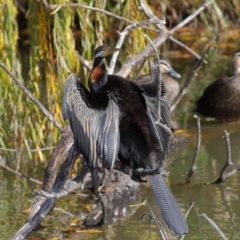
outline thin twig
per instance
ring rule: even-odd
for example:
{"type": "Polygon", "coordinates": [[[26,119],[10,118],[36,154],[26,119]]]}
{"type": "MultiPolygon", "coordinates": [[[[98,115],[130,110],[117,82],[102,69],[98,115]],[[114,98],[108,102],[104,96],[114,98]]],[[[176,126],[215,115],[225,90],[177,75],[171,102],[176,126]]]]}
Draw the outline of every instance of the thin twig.
{"type": "MultiPolygon", "coordinates": [[[[173,37],[174,36],[170,36],[169,39],[173,42],[177,44],[186,50],[190,53],[195,57],[198,59],[201,59],[201,56],[194,51],[186,45],[173,37]]],[[[207,64],[208,63],[205,59],[204,62],[205,63],[207,64]]]]}
{"type": "Polygon", "coordinates": [[[61,212],[73,218],[75,217],[75,215],[67,211],[60,208],[54,207],[54,210],[61,212]]]}
{"type": "Polygon", "coordinates": [[[56,147],[44,147],[46,148],[33,149],[27,150],[29,149],[20,149],[22,150],[18,149],[4,148],[0,148],[1,151],[8,152],[20,152],[18,151],[25,152],[33,152],[44,151],[48,151],[53,149],[56,147]]]}
{"type": "MultiPolygon", "coordinates": [[[[188,209],[185,215],[185,219],[187,219],[188,215],[192,209],[195,204],[194,202],[190,202],[192,203],[190,204],[188,209]]],[[[180,239],[181,240],[183,240],[184,239],[186,235],[182,235],[180,239]]]]}
{"type": "Polygon", "coordinates": [[[42,182],[26,175],[17,171],[14,170],[4,164],[3,165],[0,161],[0,167],[2,167],[2,168],[11,172],[30,181],[38,184],[42,184],[42,182]]]}
{"type": "MultiPolygon", "coordinates": [[[[144,12],[145,16],[149,19],[149,18],[153,18],[154,15],[150,9],[146,5],[144,0],[139,0],[140,9],[144,12]]],[[[169,39],[180,46],[185,49],[198,59],[202,58],[201,57],[191,49],[184,44],[177,40],[171,36],[169,36],[169,39]]],[[[198,14],[206,8],[205,6],[205,8],[202,6],[186,19],[183,21],[186,21],[186,25],[189,22],[198,14]]],[[[169,35],[173,34],[178,28],[176,28],[178,26],[179,26],[179,28],[182,28],[185,24],[181,25],[179,23],[176,27],[169,32],[169,35]]],[[[155,25],[159,28],[158,29],[162,30],[162,25],[157,24],[155,25]]],[[[207,63],[206,60],[205,63],[207,63]]],[[[209,2],[208,4],[210,4],[209,2]]]]}
{"type": "Polygon", "coordinates": [[[147,214],[144,214],[142,217],[142,221],[145,221],[144,217],[145,218],[147,215],[150,219],[149,220],[149,230],[151,235],[151,233],[150,224],[152,220],[154,221],[157,226],[159,230],[159,234],[160,233],[163,240],[167,240],[168,239],[167,237],[166,230],[165,232],[164,228],[159,220],[156,219],[158,218],[156,218],[154,213],[151,208],[147,200],[145,202],[149,209],[151,213],[151,215],[147,214]]]}
{"type": "MultiPolygon", "coordinates": [[[[155,25],[161,30],[159,35],[154,39],[153,43],[156,48],[162,45],[170,35],[174,33],[174,32],[182,27],[190,21],[198,14],[205,9],[208,5],[212,3],[212,0],[211,1],[204,5],[195,12],[190,16],[184,20],[184,24],[180,24],[170,31],[166,28],[164,24],[162,23],[163,21],[158,24],[155,25]]],[[[117,72],[117,75],[124,77],[128,76],[131,71],[137,66],[145,59],[149,57],[152,53],[153,52],[152,47],[148,45],[142,52],[134,56],[122,67],[120,71],[117,72]]],[[[151,18],[152,14],[143,0],[139,0],[139,3],[140,7],[144,12],[147,17],[147,18],[151,18]]],[[[205,61],[205,58],[202,60],[205,61]]]]}
{"type": "MultiPolygon", "coordinates": [[[[151,19],[135,23],[129,25],[121,32],[119,32],[120,37],[119,38],[118,43],[117,41],[116,47],[117,49],[121,49],[122,45],[124,41],[125,37],[128,33],[130,31],[133,29],[144,26],[144,25],[155,24],[161,21],[157,18],[152,18],[154,19],[151,19]]],[[[119,51],[115,51],[113,55],[111,61],[109,65],[108,73],[111,74],[113,73],[116,62],[117,56],[118,58],[119,51]]]]}
{"type": "Polygon", "coordinates": [[[43,4],[45,8],[49,11],[53,11],[55,14],[59,9],[64,8],[80,8],[93,11],[102,13],[106,15],[117,19],[123,21],[130,23],[134,23],[134,22],[128,19],[121,17],[120,16],[108,11],[99,8],[93,7],[78,3],[62,4],[48,4],[46,0],[40,0],[43,4]]]}
{"type": "Polygon", "coordinates": [[[219,228],[215,222],[211,219],[204,213],[202,214],[200,214],[197,216],[204,217],[208,222],[216,231],[222,238],[222,239],[227,240],[229,239],[225,236],[225,235],[219,228]]]}
{"type": "Polygon", "coordinates": [[[189,185],[191,181],[191,179],[193,175],[193,174],[197,168],[197,161],[200,149],[201,143],[201,131],[200,118],[196,115],[194,115],[194,118],[196,118],[196,127],[197,131],[196,138],[196,144],[195,153],[193,159],[192,164],[187,176],[186,180],[186,184],[189,185]]]}
{"type": "Polygon", "coordinates": [[[75,51],[76,54],[80,62],[83,66],[87,68],[87,70],[91,71],[92,67],[92,65],[79,54],[78,51],[75,51]]]}
{"type": "Polygon", "coordinates": [[[86,165],[82,170],[80,174],[71,180],[67,180],[63,187],[57,192],[47,192],[41,189],[34,190],[35,193],[46,198],[60,198],[67,195],[72,192],[79,188],[83,189],[85,184],[83,180],[89,172],[89,169],[86,165]]]}
{"type": "Polygon", "coordinates": [[[227,177],[229,177],[238,171],[239,171],[238,168],[234,170],[229,174],[225,174],[230,165],[231,167],[233,164],[233,163],[231,159],[231,150],[229,134],[230,135],[227,131],[228,130],[224,130],[224,135],[223,137],[226,143],[226,161],[222,168],[220,172],[219,177],[214,183],[217,184],[221,183],[225,181],[227,177]]]}
{"type": "MultiPolygon", "coordinates": [[[[117,75],[124,77],[128,76],[131,71],[146,59],[152,54],[153,50],[150,44],[149,44],[138,54],[130,58],[130,60],[122,67],[120,71],[117,72],[117,75]]],[[[164,27],[165,28],[153,41],[153,43],[156,48],[163,44],[166,40],[168,37],[168,30],[164,27]]]]}
{"type": "MultiPolygon", "coordinates": [[[[185,218],[186,220],[190,212],[195,204],[194,202],[191,202],[187,211],[185,215],[185,218]]],[[[182,235],[180,239],[181,240],[183,240],[184,239],[186,235],[182,235]]]]}
{"type": "Polygon", "coordinates": [[[26,87],[16,76],[16,74],[10,71],[4,63],[0,61],[0,66],[13,80],[16,83],[17,87],[23,91],[37,106],[51,122],[57,127],[60,132],[64,130],[63,129],[62,127],[57,121],[54,117],[43,105],[26,87]]]}
{"type": "Polygon", "coordinates": [[[236,173],[240,171],[240,165],[235,168],[237,169],[234,169],[231,171],[227,173],[225,173],[225,180],[236,173]]]}
{"type": "MultiPolygon", "coordinates": [[[[203,64],[207,56],[206,53],[204,53],[200,60],[197,63],[195,67],[189,76],[181,89],[178,94],[173,101],[171,105],[171,111],[173,111],[182,98],[186,93],[194,77],[197,76],[198,71],[199,71],[203,64]]],[[[208,49],[207,50],[208,52],[208,49]]]]}
{"type": "Polygon", "coordinates": [[[172,29],[170,31],[171,36],[173,34],[178,30],[184,26],[197,16],[199,14],[207,8],[213,1],[214,0],[209,0],[211,1],[206,2],[192,14],[182,21],[176,26],[172,29]]]}
{"type": "Polygon", "coordinates": [[[128,19],[122,17],[111,12],[107,11],[103,9],[98,8],[89,6],[83,4],[77,3],[72,3],[70,4],[53,4],[49,5],[50,9],[53,11],[57,10],[55,9],[66,8],[80,8],[93,11],[102,13],[106,15],[122,21],[129,23],[134,23],[134,22],[128,19]]]}
{"type": "MultiPolygon", "coordinates": [[[[142,10],[145,15],[148,19],[152,19],[157,18],[155,14],[154,16],[154,14],[146,4],[144,0],[138,0],[139,4],[139,9],[142,10]]],[[[161,19],[161,24],[160,22],[157,24],[155,25],[159,28],[158,29],[162,30],[162,26],[166,24],[166,20],[165,19],[161,19]]]]}
{"type": "Polygon", "coordinates": [[[195,203],[193,202],[191,202],[187,211],[185,215],[185,218],[186,220],[188,216],[193,207],[194,207],[195,203]]]}

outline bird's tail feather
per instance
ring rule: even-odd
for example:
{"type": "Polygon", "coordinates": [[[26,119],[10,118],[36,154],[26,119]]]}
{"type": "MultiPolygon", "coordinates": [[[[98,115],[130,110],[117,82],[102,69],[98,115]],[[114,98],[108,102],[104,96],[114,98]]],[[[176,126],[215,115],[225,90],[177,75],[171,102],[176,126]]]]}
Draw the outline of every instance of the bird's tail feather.
{"type": "Polygon", "coordinates": [[[186,234],[189,230],[185,220],[172,193],[164,179],[162,175],[160,174],[156,174],[158,175],[151,175],[149,176],[150,180],[158,205],[167,224],[170,230],[175,234],[181,235],[186,234]]]}

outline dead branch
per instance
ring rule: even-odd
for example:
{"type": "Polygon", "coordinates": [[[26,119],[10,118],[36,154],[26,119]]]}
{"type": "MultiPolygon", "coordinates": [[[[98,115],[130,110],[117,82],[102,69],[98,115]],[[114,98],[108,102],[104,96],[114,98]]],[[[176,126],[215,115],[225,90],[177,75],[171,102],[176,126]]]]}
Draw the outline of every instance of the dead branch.
{"type": "MultiPolygon", "coordinates": [[[[213,1],[208,1],[210,2],[206,3],[198,9],[192,14],[187,18],[176,26],[176,27],[171,30],[170,29],[169,35],[171,35],[184,26],[197,16],[199,14],[206,9],[206,7],[210,5],[212,2],[213,1]]],[[[171,36],[169,36],[169,39],[183,48],[189,52],[198,59],[202,58],[201,57],[191,49],[184,44],[177,40],[171,36]]],[[[151,18],[154,16],[155,16],[146,5],[144,0],[139,0],[140,9],[142,10],[147,18],[151,18]]],[[[161,30],[162,30],[162,26],[158,24],[159,25],[155,25],[161,30]]],[[[206,61],[203,62],[207,63],[206,61]]]]}
{"type": "Polygon", "coordinates": [[[44,176],[42,189],[46,191],[48,191],[52,188],[54,181],[54,177],[56,176],[56,172],[59,167],[60,164],[62,159],[67,152],[68,152],[70,148],[73,143],[72,132],[69,126],[61,133],[61,137],[57,145],[54,150],[45,170],[44,176]]]}
{"type": "Polygon", "coordinates": [[[122,21],[129,23],[134,23],[134,22],[128,19],[124,18],[120,16],[110,12],[103,9],[98,8],[84,5],[84,4],[77,3],[63,4],[47,4],[49,3],[45,0],[40,0],[43,4],[47,11],[53,11],[52,15],[54,13],[55,13],[62,8],[80,8],[93,11],[102,13],[106,15],[122,21]]]}
{"type": "MultiPolygon", "coordinates": [[[[47,192],[51,190],[53,186],[56,174],[62,159],[70,148],[73,142],[72,135],[72,133],[70,127],[68,127],[61,133],[61,137],[57,145],[54,150],[50,159],[47,164],[47,167],[45,168],[43,182],[42,186],[42,190],[47,191],[47,192]]],[[[40,196],[36,196],[33,201],[29,215],[29,219],[33,217],[39,209],[41,205],[45,200],[45,198],[40,196]]]]}
{"type": "Polygon", "coordinates": [[[28,149],[12,148],[1,148],[0,146],[0,150],[4,151],[5,152],[20,152],[18,151],[25,152],[23,151],[28,152],[28,151],[31,152],[35,152],[44,151],[48,151],[53,149],[56,147],[48,147],[40,148],[32,149],[28,149]]]}
{"type": "Polygon", "coordinates": [[[172,29],[171,28],[170,33],[171,35],[184,26],[192,20],[199,14],[203,11],[211,4],[212,4],[213,0],[209,0],[211,1],[206,2],[199,8],[195,11],[189,16],[185,19],[172,29]]]}
{"type": "Polygon", "coordinates": [[[14,170],[4,164],[3,165],[0,161],[0,167],[2,167],[2,168],[15,174],[28,180],[38,184],[42,184],[42,182],[26,175],[17,171],[14,170]]]}
{"type": "Polygon", "coordinates": [[[71,180],[67,180],[62,188],[62,189],[57,192],[49,192],[42,190],[34,190],[35,193],[46,198],[60,198],[64,196],[68,195],[68,194],[80,189],[82,190],[86,188],[91,188],[92,186],[92,181],[90,173],[88,168],[86,167],[81,171],[80,175],[78,175],[72,179],[71,180]],[[84,179],[82,178],[83,172],[85,176],[84,179]]]}
{"type": "Polygon", "coordinates": [[[0,66],[13,80],[16,83],[17,87],[23,91],[37,106],[50,121],[57,127],[59,131],[63,131],[63,129],[62,127],[57,121],[54,117],[43,105],[26,87],[25,86],[17,77],[15,73],[10,71],[4,63],[0,61],[0,66]]]}
{"type": "Polygon", "coordinates": [[[196,118],[196,127],[197,131],[196,138],[196,144],[195,153],[193,159],[192,164],[187,176],[186,180],[186,184],[189,185],[191,181],[191,179],[197,167],[197,165],[196,165],[200,149],[201,143],[201,131],[200,118],[198,116],[194,115],[194,118],[196,118]]]}
{"type": "MultiPolygon", "coordinates": [[[[25,239],[32,231],[35,227],[39,225],[41,221],[45,218],[52,209],[55,203],[56,198],[49,198],[51,199],[46,199],[44,200],[42,205],[39,206],[39,210],[31,217],[28,220],[11,239],[12,240],[18,240],[25,239]]],[[[78,150],[75,147],[75,145],[72,145],[71,149],[69,151],[68,155],[65,160],[62,166],[58,175],[51,191],[52,192],[58,192],[64,185],[71,169],[73,165],[79,154],[78,150]]]]}
{"type": "MultiPolygon", "coordinates": [[[[186,50],[190,53],[195,57],[198,59],[201,59],[201,56],[199,55],[194,51],[186,45],[181,42],[173,37],[171,36],[168,38],[173,42],[177,44],[182,47],[182,48],[186,50]]],[[[207,64],[208,63],[205,59],[204,62],[205,63],[207,64]]]]}
{"type": "Polygon", "coordinates": [[[197,216],[204,217],[208,222],[216,231],[222,238],[222,239],[227,240],[229,239],[225,236],[225,235],[220,229],[215,222],[211,219],[204,213],[202,214],[200,214],[197,216]]]}
{"type": "MultiPolygon", "coordinates": [[[[115,74],[122,76],[123,77],[127,77],[131,71],[141,63],[152,54],[153,50],[150,44],[149,45],[148,44],[144,50],[143,48],[143,51],[136,55],[130,58],[130,60],[121,68],[122,69],[115,74]]],[[[158,47],[164,43],[168,37],[168,31],[165,26],[163,26],[163,30],[153,41],[154,46],[157,48],[158,47]]]]}
{"type": "Polygon", "coordinates": [[[149,209],[151,213],[152,214],[144,214],[142,217],[142,221],[145,221],[145,218],[148,217],[149,217],[149,231],[151,235],[151,230],[150,228],[151,224],[151,220],[152,222],[153,220],[158,228],[160,234],[163,240],[167,240],[168,238],[165,230],[160,221],[156,218],[154,213],[149,204],[147,200],[145,202],[149,209]]]}
{"type": "Polygon", "coordinates": [[[188,216],[193,207],[194,207],[195,203],[193,202],[191,202],[187,211],[185,215],[185,218],[186,220],[188,216]]]}
{"type": "MultiPolygon", "coordinates": [[[[139,4],[139,9],[142,10],[145,15],[148,19],[152,19],[156,18],[156,14],[155,16],[153,13],[146,4],[144,0],[138,0],[139,4]]],[[[162,25],[164,24],[164,25],[166,24],[166,20],[164,19],[160,20],[163,21],[160,23],[155,25],[157,26],[159,30],[162,30],[162,25]],[[163,24],[161,23],[163,22],[163,24]]]]}
{"type": "Polygon", "coordinates": [[[76,216],[71,213],[60,208],[54,207],[54,210],[57,211],[64,213],[64,214],[69,216],[69,217],[73,218],[76,216]]]}
{"type": "Polygon", "coordinates": [[[182,98],[186,93],[194,77],[196,77],[198,72],[202,66],[204,62],[206,57],[207,57],[206,53],[204,53],[201,58],[197,63],[195,67],[189,76],[181,89],[176,97],[173,101],[171,105],[171,111],[173,111],[182,98]]]}
{"type": "Polygon", "coordinates": [[[222,168],[220,172],[219,177],[214,183],[214,184],[218,184],[223,182],[228,178],[239,171],[240,171],[240,166],[239,166],[235,169],[228,173],[226,173],[226,172],[229,167],[233,165],[233,163],[231,159],[231,150],[229,134],[230,135],[227,131],[228,130],[224,130],[224,134],[223,138],[225,139],[226,145],[226,161],[222,168]]]}
{"type": "MultiPolygon", "coordinates": [[[[174,32],[182,27],[188,23],[201,12],[209,5],[213,2],[209,0],[209,2],[205,4],[194,12],[194,13],[187,18],[170,31],[169,32],[163,23],[161,22],[155,25],[159,28],[160,31],[159,34],[155,39],[153,42],[156,48],[162,45],[170,35],[174,33],[174,32]]],[[[132,70],[141,63],[152,54],[153,50],[149,44],[142,52],[134,56],[122,67],[120,71],[117,72],[117,75],[119,75],[123,77],[127,77],[132,70]]],[[[147,18],[150,19],[152,18],[153,14],[149,9],[145,3],[144,0],[139,0],[140,9],[144,12],[147,18]]],[[[204,59],[200,62],[205,61],[205,57],[204,56],[204,59]]],[[[197,74],[197,69],[196,72],[197,74]]],[[[180,101],[176,102],[177,103],[180,101]]]]}
{"type": "MultiPolygon", "coordinates": [[[[195,203],[193,202],[191,202],[187,211],[185,215],[185,219],[187,219],[188,216],[193,207],[194,207],[195,203]]],[[[184,239],[186,235],[182,235],[181,239],[179,240],[183,240],[184,239]]]]}
{"type": "MultiPolygon", "coordinates": [[[[132,24],[127,26],[122,32],[119,32],[120,37],[116,45],[116,48],[120,49],[121,48],[126,35],[129,34],[127,33],[133,29],[144,26],[144,25],[155,24],[156,24],[161,21],[156,17],[155,17],[148,20],[143,21],[135,23],[132,24]]],[[[114,69],[117,57],[119,53],[119,51],[116,52],[115,51],[112,57],[111,61],[109,65],[108,73],[111,74],[112,74],[114,69]]]]}

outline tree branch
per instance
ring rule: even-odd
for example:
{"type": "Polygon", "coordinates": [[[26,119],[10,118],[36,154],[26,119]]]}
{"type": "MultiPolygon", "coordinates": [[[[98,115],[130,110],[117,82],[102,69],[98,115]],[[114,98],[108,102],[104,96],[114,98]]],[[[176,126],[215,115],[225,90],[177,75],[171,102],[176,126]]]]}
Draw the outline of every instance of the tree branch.
{"type": "Polygon", "coordinates": [[[194,118],[196,118],[196,127],[197,131],[196,138],[196,144],[195,153],[193,159],[192,164],[187,176],[186,180],[186,184],[189,185],[191,181],[191,179],[193,175],[193,174],[197,168],[197,165],[196,165],[200,149],[201,143],[201,131],[200,118],[198,116],[194,115],[194,118]]]}
{"type": "MultiPolygon", "coordinates": [[[[122,32],[119,32],[120,37],[116,45],[116,48],[120,49],[121,48],[126,35],[129,34],[127,33],[133,29],[144,26],[145,25],[151,24],[155,24],[161,21],[156,17],[148,20],[147,20],[135,23],[132,24],[127,26],[122,32]]],[[[115,51],[112,57],[111,61],[109,65],[108,74],[112,74],[114,69],[117,57],[119,53],[119,51],[116,52],[115,51]]]]}
{"type": "Polygon", "coordinates": [[[151,213],[152,214],[144,214],[142,217],[142,221],[145,221],[145,218],[148,217],[149,217],[149,229],[151,235],[150,225],[152,220],[153,221],[154,221],[157,227],[162,238],[162,240],[167,240],[168,238],[165,230],[162,224],[161,223],[156,217],[147,200],[145,202],[149,209],[151,213]]]}
{"type": "Polygon", "coordinates": [[[203,11],[211,4],[212,4],[213,0],[209,0],[211,1],[206,2],[192,14],[185,19],[172,29],[170,31],[171,36],[173,34],[178,30],[184,26],[192,20],[199,14],[203,11]]]}
{"type": "MultiPolygon", "coordinates": [[[[163,21],[155,25],[161,30],[160,32],[153,42],[156,48],[162,45],[166,40],[168,38],[176,31],[181,28],[189,22],[201,12],[209,5],[211,4],[213,0],[212,0],[207,3],[206,3],[187,18],[170,31],[168,31],[168,30],[163,23],[163,21]]],[[[140,64],[147,58],[151,55],[153,51],[150,45],[148,45],[142,52],[134,56],[122,67],[120,71],[117,72],[117,75],[124,77],[128,76],[131,71],[137,66],[140,64]]],[[[149,9],[145,3],[144,0],[139,0],[140,9],[142,10],[148,19],[151,19],[154,15],[149,9]]],[[[202,60],[205,61],[205,58],[202,60]]],[[[189,83],[190,84],[191,80],[189,83]]]]}
{"type": "Polygon", "coordinates": [[[224,134],[223,138],[225,139],[226,145],[226,161],[222,168],[220,172],[219,177],[214,183],[214,184],[218,184],[223,182],[228,178],[237,172],[240,171],[240,166],[239,166],[235,169],[228,173],[226,173],[226,172],[230,165],[231,167],[233,164],[233,163],[231,159],[231,150],[229,134],[230,135],[227,131],[228,130],[224,130],[224,134]]]}
{"type": "MultiPolygon", "coordinates": [[[[185,215],[185,219],[187,219],[188,216],[193,207],[194,207],[195,203],[193,202],[191,202],[187,211],[185,215]]],[[[186,235],[182,235],[180,240],[183,240],[184,239],[186,235]]]]}
{"type": "MultiPolygon", "coordinates": [[[[43,205],[39,205],[39,210],[31,217],[28,220],[18,231],[11,239],[12,240],[19,240],[24,239],[31,233],[33,229],[41,223],[41,222],[48,214],[52,209],[55,203],[56,199],[55,198],[51,198],[49,199],[45,199],[42,204],[43,205]]],[[[63,187],[71,169],[75,161],[79,154],[79,153],[75,147],[75,145],[72,145],[71,149],[69,151],[68,155],[65,160],[58,175],[52,188],[51,192],[58,192],[63,187]]]]}
{"type": "Polygon", "coordinates": [[[60,132],[64,130],[63,129],[62,127],[57,121],[54,117],[43,105],[26,87],[25,86],[16,76],[16,74],[10,71],[4,63],[0,61],[0,66],[13,80],[16,83],[17,87],[23,91],[37,106],[50,121],[57,127],[60,132]]]}
{"type": "MultiPolygon", "coordinates": [[[[115,74],[125,77],[128,76],[131,71],[143,61],[147,58],[152,54],[153,50],[150,44],[148,45],[143,50],[143,51],[136,55],[130,58],[130,60],[121,68],[122,69],[115,74]]],[[[156,48],[163,44],[166,40],[168,37],[168,30],[167,30],[164,25],[163,28],[164,29],[153,41],[153,43],[156,48]]]]}
{"type": "Polygon", "coordinates": [[[202,214],[200,214],[197,216],[204,217],[208,222],[216,231],[222,238],[222,239],[227,240],[229,239],[225,236],[225,235],[220,229],[215,222],[211,219],[204,213],[202,214]]]}
{"type": "Polygon", "coordinates": [[[77,3],[63,4],[48,4],[46,0],[40,0],[43,4],[47,11],[53,11],[53,13],[56,13],[59,9],[64,8],[80,8],[93,11],[102,13],[106,15],[122,21],[130,23],[134,23],[134,22],[130,20],[119,16],[115,14],[110,12],[103,9],[98,8],[84,5],[84,4],[77,3]]]}
{"type": "MultiPolygon", "coordinates": [[[[173,37],[174,36],[170,36],[169,39],[173,42],[177,44],[182,47],[182,48],[186,50],[190,53],[195,57],[198,59],[201,59],[201,56],[194,51],[186,45],[181,42],[173,37]]],[[[208,63],[205,59],[204,62],[204,63],[208,63]]]]}
{"type": "MultiPolygon", "coordinates": [[[[200,60],[197,63],[195,67],[189,76],[181,89],[178,94],[173,101],[171,105],[171,111],[173,111],[182,98],[186,93],[194,77],[197,76],[198,71],[199,71],[203,64],[207,56],[206,53],[204,53],[200,60]]],[[[208,52],[208,49],[207,50],[208,52]]]]}
{"type": "MultiPolygon", "coordinates": [[[[209,2],[198,9],[191,15],[183,21],[173,29],[169,32],[169,35],[173,34],[176,31],[181,28],[186,24],[189,22],[205,9],[207,6],[211,4],[211,1],[209,2]],[[185,21],[187,23],[183,24],[181,24],[185,21]]],[[[144,0],[139,0],[140,8],[144,13],[147,18],[152,18],[155,16],[147,6],[144,0]]],[[[177,40],[171,36],[169,36],[169,39],[183,48],[189,52],[198,59],[202,58],[201,57],[191,49],[184,44],[177,40]]],[[[159,28],[158,29],[162,30],[162,26],[158,24],[155,25],[159,28]]],[[[206,60],[205,63],[207,63],[206,60]]]]}
{"type": "Polygon", "coordinates": [[[42,182],[26,175],[17,171],[14,170],[4,164],[3,165],[0,161],[0,167],[2,167],[2,168],[11,172],[15,174],[28,180],[38,184],[42,184],[42,182]]]}

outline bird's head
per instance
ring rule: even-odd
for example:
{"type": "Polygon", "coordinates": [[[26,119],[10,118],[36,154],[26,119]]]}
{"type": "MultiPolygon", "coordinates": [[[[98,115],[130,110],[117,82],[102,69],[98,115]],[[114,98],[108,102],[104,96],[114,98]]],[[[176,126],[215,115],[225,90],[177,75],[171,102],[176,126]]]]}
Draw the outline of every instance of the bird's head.
{"type": "Polygon", "coordinates": [[[161,57],[160,62],[160,69],[161,73],[166,74],[174,78],[180,79],[181,77],[181,75],[175,71],[167,60],[161,57]]]}
{"type": "Polygon", "coordinates": [[[94,52],[94,59],[101,58],[103,58],[114,52],[118,51],[120,49],[118,48],[113,48],[108,45],[102,45],[98,47],[97,47],[94,52]]]}

